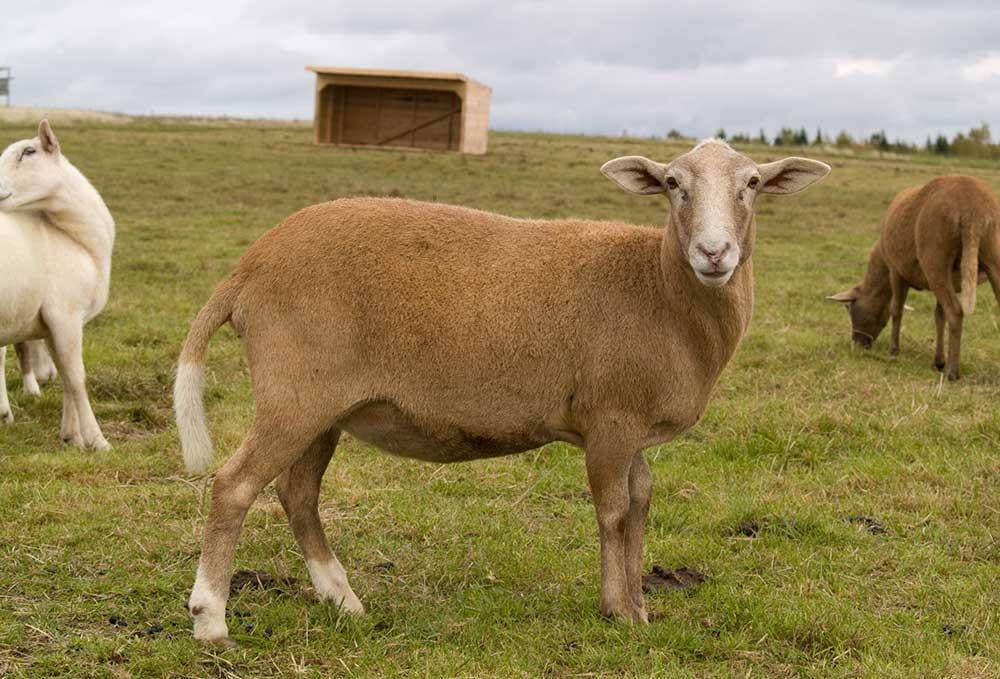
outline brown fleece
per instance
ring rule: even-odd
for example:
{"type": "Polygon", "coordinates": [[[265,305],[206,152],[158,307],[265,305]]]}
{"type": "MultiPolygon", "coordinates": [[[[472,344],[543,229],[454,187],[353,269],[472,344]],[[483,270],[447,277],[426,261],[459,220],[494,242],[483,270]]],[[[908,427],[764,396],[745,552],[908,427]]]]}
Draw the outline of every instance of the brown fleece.
{"type": "Polygon", "coordinates": [[[900,326],[907,293],[910,288],[933,291],[937,298],[936,312],[937,332],[935,367],[944,369],[949,379],[958,379],[963,316],[974,310],[976,287],[980,281],[989,280],[996,296],[1000,301],[1000,204],[987,183],[969,176],[944,176],[932,180],[923,186],[904,189],[893,199],[883,220],[880,238],[871,253],[863,281],[853,288],[830,298],[847,304],[851,316],[853,340],[863,346],[870,346],[892,316],[890,354],[898,354],[900,326]],[[947,363],[944,358],[943,338],[945,321],[949,330],[949,349],[947,363]]]}

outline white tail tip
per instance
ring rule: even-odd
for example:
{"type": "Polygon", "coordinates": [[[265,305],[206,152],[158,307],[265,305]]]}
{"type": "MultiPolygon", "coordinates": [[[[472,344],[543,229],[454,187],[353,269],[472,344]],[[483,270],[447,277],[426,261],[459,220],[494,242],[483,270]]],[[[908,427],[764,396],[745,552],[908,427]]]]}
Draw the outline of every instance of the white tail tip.
{"type": "Polygon", "coordinates": [[[174,408],[186,470],[192,474],[203,474],[208,470],[214,460],[214,453],[205,420],[203,399],[204,381],[204,365],[191,363],[181,363],[178,367],[174,390],[174,408]]]}

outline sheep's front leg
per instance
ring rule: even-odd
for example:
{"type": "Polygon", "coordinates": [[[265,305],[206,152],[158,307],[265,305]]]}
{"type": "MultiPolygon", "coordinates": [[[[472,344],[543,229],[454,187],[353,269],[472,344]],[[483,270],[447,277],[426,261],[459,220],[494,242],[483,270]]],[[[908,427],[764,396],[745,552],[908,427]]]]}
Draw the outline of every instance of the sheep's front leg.
{"type": "Polygon", "coordinates": [[[629,477],[638,446],[630,443],[621,436],[596,435],[588,438],[586,445],[586,466],[597,517],[600,537],[601,587],[601,611],[605,616],[637,622],[646,622],[644,613],[634,601],[629,589],[629,570],[627,566],[626,531],[630,507],[629,477]]]}
{"type": "Polygon", "coordinates": [[[102,433],[91,408],[85,385],[85,373],[82,355],[82,323],[74,319],[59,318],[54,320],[46,319],[51,334],[50,349],[63,382],[63,420],[62,439],[82,449],[103,450],[110,448],[102,433]]]}
{"type": "Polygon", "coordinates": [[[889,354],[894,356],[899,354],[900,348],[900,333],[902,317],[909,288],[900,276],[895,273],[890,273],[890,280],[892,291],[892,299],[890,305],[890,312],[892,323],[889,354]]]}
{"type": "Polygon", "coordinates": [[[13,423],[14,418],[10,406],[6,387],[5,374],[5,363],[7,348],[8,347],[4,346],[0,348],[0,423],[9,424],[13,423]]]}

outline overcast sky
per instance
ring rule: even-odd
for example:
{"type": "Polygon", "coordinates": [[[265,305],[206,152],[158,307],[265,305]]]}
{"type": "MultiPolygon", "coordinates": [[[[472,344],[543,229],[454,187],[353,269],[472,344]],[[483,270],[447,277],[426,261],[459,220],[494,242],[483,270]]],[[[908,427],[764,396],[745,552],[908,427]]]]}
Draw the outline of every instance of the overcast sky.
{"type": "Polygon", "coordinates": [[[135,0],[14,2],[5,0],[0,26],[0,63],[14,67],[14,104],[84,108],[132,113],[185,114],[310,118],[312,114],[312,74],[304,71],[305,64],[460,71],[493,87],[491,128],[644,135],[675,129],[704,137],[718,130],[774,133],[781,125],[865,134],[884,127],[889,136],[919,141],[938,131],[950,134],[985,121],[1000,135],[1000,1],[746,0],[741,2],[517,1],[237,0],[135,0]]]}

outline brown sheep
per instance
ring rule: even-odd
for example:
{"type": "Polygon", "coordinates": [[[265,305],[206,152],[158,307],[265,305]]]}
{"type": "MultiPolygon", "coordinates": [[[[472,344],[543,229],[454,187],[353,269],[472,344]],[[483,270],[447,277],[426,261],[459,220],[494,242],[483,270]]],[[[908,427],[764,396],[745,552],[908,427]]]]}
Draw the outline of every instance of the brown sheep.
{"type": "Polygon", "coordinates": [[[797,157],[760,165],[720,142],[710,140],[666,165],[635,156],[608,161],[601,170],[625,189],[640,194],[666,193],[670,205],[667,229],[578,220],[540,221],[516,219],[464,208],[402,200],[362,198],[322,203],[295,213],[254,244],[196,317],[179,359],[174,405],[188,471],[203,471],[213,459],[202,400],[204,357],[211,336],[228,321],[244,343],[256,402],[255,420],[239,449],[216,474],[197,577],[189,601],[197,639],[225,640],[225,610],[237,537],[246,512],[258,493],[273,479],[319,596],[352,613],[364,611],[323,533],[317,508],[321,479],[343,430],[392,454],[436,462],[455,462],[517,453],[559,440],[582,446],[598,521],[601,549],[601,612],[631,621],[647,622],[641,585],[643,536],[653,482],[642,449],[674,438],[700,419],[714,384],[750,323],[753,297],[751,257],[755,234],[754,201],[759,193],[793,193],[826,176],[828,165],[797,157]]]}
{"type": "Polygon", "coordinates": [[[981,180],[967,176],[943,176],[921,186],[904,189],[892,201],[883,220],[880,238],[870,254],[867,270],[860,284],[827,298],[846,304],[851,317],[853,342],[865,348],[869,348],[891,317],[890,355],[898,354],[901,319],[909,289],[932,290],[936,297],[936,349],[934,365],[938,370],[944,369],[949,380],[958,380],[963,316],[972,313],[975,307],[977,283],[988,280],[1000,302],[1000,242],[1000,204],[989,186],[981,180]],[[949,349],[946,361],[944,355],[944,322],[949,328],[949,349]]]}

